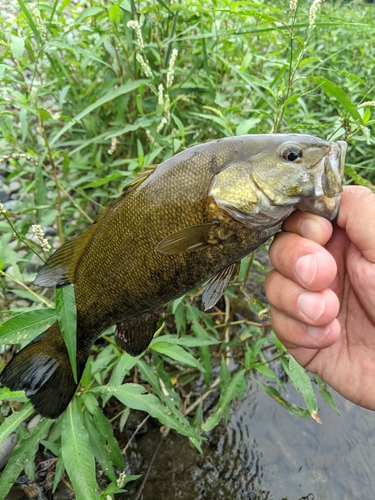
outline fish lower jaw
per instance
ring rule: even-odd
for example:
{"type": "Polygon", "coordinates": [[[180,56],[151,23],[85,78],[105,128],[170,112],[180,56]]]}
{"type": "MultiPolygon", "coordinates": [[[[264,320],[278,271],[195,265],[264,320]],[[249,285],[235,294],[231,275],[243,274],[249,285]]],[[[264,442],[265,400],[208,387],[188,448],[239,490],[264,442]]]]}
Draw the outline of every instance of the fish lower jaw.
{"type": "Polygon", "coordinates": [[[339,195],[335,197],[327,197],[324,195],[312,198],[307,198],[303,200],[299,203],[295,205],[296,209],[303,211],[307,211],[316,215],[321,216],[331,221],[337,217],[340,203],[341,196],[339,195]]]}
{"type": "Polygon", "coordinates": [[[283,221],[295,210],[294,206],[271,206],[264,210],[260,209],[258,212],[249,213],[251,212],[244,212],[235,207],[228,206],[220,206],[228,215],[238,222],[239,222],[249,229],[256,229],[269,228],[275,226],[283,221]]]}

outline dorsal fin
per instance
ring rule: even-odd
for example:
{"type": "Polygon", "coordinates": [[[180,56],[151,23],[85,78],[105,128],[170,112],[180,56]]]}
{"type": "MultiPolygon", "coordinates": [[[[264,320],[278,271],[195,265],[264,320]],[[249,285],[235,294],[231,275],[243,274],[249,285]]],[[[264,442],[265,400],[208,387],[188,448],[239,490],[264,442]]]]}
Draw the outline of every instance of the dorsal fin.
{"type": "Polygon", "coordinates": [[[127,196],[135,189],[141,185],[156,169],[158,165],[148,165],[144,170],[140,172],[138,176],[126,186],[122,194],[107,207],[104,208],[100,214],[97,220],[94,221],[94,224],[101,220],[106,214],[109,210],[117,206],[127,196]]]}
{"type": "Polygon", "coordinates": [[[92,234],[95,229],[95,225],[92,225],[81,234],[70,241],[64,244],[51,256],[40,270],[34,282],[35,285],[43,287],[59,287],[74,283],[74,277],[76,265],[80,257],[86,246],[92,238],[92,234]]]}
{"type": "Polygon", "coordinates": [[[114,208],[127,196],[153,173],[156,168],[156,164],[148,167],[133,181],[129,184],[124,192],[110,205],[104,209],[96,221],[82,233],[63,245],[51,256],[40,270],[34,282],[35,285],[43,287],[59,287],[74,283],[75,270],[79,260],[86,247],[92,239],[98,225],[110,210],[114,208]]]}

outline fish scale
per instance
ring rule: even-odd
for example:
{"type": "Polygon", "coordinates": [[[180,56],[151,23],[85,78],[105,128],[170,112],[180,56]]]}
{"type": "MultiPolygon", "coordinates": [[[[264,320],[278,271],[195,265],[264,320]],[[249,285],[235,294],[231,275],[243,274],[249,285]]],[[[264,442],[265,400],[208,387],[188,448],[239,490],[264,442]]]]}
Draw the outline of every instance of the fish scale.
{"type": "MultiPolygon", "coordinates": [[[[152,339],[158,319],[168,302],[207,282],[202,297],[206,310],[216,304],[238,268],[239,261],[278,231],[284,219],[295,209],[309,210],[330,219],[336,215],[340,196],[346,146],[344,142],[333,143],[305,134],[268,134],[226,138],[193,147],[146,171],[85,231],[56,251],[38,273],[35,285],[50,287],[74,284],[77,312],[77,374],[80,379],[93,342],[105,330],[112,325],[117,325],[115,337],[117,344],[132,355],[138,355],[146,349],[152,339]]],[[[60,328],[57,322],[22,350],[8,363],[0,377],[0,382],[14,390],[25,390],[36,410],[44,416],[55,418],[66,408],[77,387],[72,375],[71,366],[60,328]]]]}

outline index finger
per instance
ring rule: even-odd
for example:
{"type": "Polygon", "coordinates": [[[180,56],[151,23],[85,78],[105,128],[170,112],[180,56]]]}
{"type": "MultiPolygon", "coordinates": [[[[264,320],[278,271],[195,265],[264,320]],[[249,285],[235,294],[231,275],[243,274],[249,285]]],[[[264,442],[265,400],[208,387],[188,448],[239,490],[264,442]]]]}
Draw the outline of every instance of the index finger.
{"type": "Polygon", "coordinates": [[[332,235],[333,228],[331,222],[320,216],[308,212],[304,212],[297,210],[290,215],[284,222],[282,228],[284,231],[296,233],[323,246],[328,242],[332,235]]]}
{"type": "Polygon", "coordinates": [[[310,240],[292,232],[285,232],[277,235],[270,247],[269,252],[270,260],[275,269],[285,276],[301,285],[306,289],[313,291],[320,291],[328,288],[336,276],[337,270],[337,266],[334,257],[322,246],[314,241],[310,240]]]}

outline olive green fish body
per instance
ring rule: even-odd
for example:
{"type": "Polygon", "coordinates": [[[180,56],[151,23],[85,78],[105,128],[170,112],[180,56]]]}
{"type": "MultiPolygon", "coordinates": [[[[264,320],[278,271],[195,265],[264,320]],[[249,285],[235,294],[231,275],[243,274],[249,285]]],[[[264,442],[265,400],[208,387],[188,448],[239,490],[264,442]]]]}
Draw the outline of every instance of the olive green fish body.
{"type": "MultiPolygon", "coordinates": [[[[117,325],[116,338],[119,345],[133,355],[139,354],[148,346],[154,332],[158,315],[168,302],[209,280],[203,292],[203,299],[206,309],[214,305],[235,273],[240,260],[277,232],[285,218],[298,207],[332,219],[337,211],[346,148],[344,143],[332,143],[307,135],[282,135],[274,134],[228,138],[193,147],[151,169],[106,210],[91,227],[56,251],[37,275],[35,283],[41,286],[63,286],[70,283],[74,284],[77,309],[77,360],[79,377],[82,373],[92,343],[108,326],[117,325]]],[[[55,417],[64,410],[74,393],[76,386],[72,380],[69,360],[60,330],[55,324],[22,351],[8,364],[0,378],[0,382],[14,389],[24,389],[38,411],[46,416],[55,417]],[[63,378],[69,379],[69,390],[58,390],[63,378]]]]}

